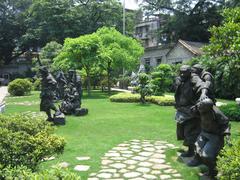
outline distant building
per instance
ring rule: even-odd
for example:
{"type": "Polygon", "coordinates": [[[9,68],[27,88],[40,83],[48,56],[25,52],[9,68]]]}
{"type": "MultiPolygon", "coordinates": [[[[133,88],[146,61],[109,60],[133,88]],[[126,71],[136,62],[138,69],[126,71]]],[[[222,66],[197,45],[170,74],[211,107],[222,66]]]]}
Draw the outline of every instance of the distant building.
{"type": "Polygon", "coordinates": [[[158,46],[158,41],[157,30],[158,30],[160,26],[160,22],[158,18],[153,18],[155,19],[148,19],[140,23],[135,26],[135,38],[136,38],[142,41],[143,46],[146,48],[150,47],[154,47],[158,46]]]}
{"type": "Polygon", "coordinates": [[[204,54],[201,48],[206,44],[199,42],[195,42],[182,40],[180,39],[171,50],[167,53],[166,58],[166,63],[169,64],[175,64],[182,63],[188,61],[194,57],[200,56],[204,54]]]}

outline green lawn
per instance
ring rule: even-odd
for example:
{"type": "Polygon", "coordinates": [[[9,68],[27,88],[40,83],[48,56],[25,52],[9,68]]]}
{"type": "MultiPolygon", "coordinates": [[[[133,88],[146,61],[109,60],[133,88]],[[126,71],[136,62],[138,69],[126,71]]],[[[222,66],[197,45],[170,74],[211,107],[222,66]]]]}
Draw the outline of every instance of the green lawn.
{"type": "MultiPolygon", "coordinates": [[[[84,96],[83,101],[83,107],[89,108],[89,115],[82,117],[67,116],[67,124],[64,126],[56,128],[56,133],[64,137],[67,142],[64,153],[54,160],[43,163],[40,168],[45,169],[49,168],[54,165],[64,161],[70,163],[70,169],[72,169],[80,162],[75,158],[78,156],[90,156],[92,160],[86,161],[86,164],[91,166],[90,171],[87,173],[79,173],[83,179],[87,179],[89,173],[99,171],[101,157],[109,150],[121,143],[128,140],[137,139],[142,140],[146,139],[153,140],[164,140],[181,147],[181,142],[176,141],[175,130],[175,123],[174,119],[175,109],[172,107],[164,107],[151,104],[144,105],[133,103],[116,103],[110,102],[107,95],[95,90],[91,97],[84,96]]],[[[17,112],[33,111],[38,112],[39,110],[39,92],[35,92],[30,96],[19,98],[7,98],[7,103],[6,114],[17,112]],[[18,104],[21,102],[35,102],[31,105],[18,104]]],[[[176,157],[177,150],[169,150],[167,153],[167,159],[171,164],[175,168],[181,173],[184,179],[189,180],[199,179],[197,175],[199,170],[196,168],[190,168],[181,163],[176,161],[176,157]]],[[[232,122],[232,132],[234,139],[239,135],[240,123],[232,122]]]]}

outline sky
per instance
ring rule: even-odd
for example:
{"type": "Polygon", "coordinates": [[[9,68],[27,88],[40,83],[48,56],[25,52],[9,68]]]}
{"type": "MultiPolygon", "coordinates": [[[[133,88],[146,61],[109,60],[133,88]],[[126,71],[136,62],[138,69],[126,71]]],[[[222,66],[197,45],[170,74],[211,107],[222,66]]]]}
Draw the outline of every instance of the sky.
{"type": "MultiPolygon", "coordinates": [[[[125,5],[126,9],[135,9],[133,10],[138,9],[138,4],[137,6],[136,0],[125,0],[125,5]]],[[[124,1],[122,0],[121,0],[122,2],[124,1]]]]}

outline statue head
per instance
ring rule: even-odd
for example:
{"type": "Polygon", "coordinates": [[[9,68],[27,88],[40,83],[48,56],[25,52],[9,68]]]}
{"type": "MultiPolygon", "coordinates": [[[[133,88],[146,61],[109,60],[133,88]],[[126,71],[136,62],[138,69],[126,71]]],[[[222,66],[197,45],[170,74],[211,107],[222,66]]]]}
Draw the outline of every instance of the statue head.
{"type": "Polygon", "coordinates": [[[180,75],[181,81],[185,82],[187,80],[191,77],[191,69],[189,65],[182,65],[180,68],[180,75]]]}
{"type": "Polygon", "coordinates": [[[195,73],[199,75],[202,73],[203,69],[202,65],[200,64],[196,64],[192,66],[192,72],[195,73]]]}
{"type": "Polygon", "coordinates": [[[203,113],[211,111],[211,109],[212,109],[214,104],[212,100],[209,98],[207,98],[201,101],[197,104],[197,107],[200,113],[203,113]]]}

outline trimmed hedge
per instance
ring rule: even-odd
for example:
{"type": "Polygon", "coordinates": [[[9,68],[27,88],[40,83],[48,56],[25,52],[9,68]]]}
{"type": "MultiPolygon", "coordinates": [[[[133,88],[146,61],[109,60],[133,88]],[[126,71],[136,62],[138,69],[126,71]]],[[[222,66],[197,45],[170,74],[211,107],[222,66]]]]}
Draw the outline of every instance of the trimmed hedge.
{"type": "Polygon", "coordinates": [[[218,157],[217,166],[218,169],[221,174],[220,180],[236,180],[240,179],[240,140],[237,141],[232,142],[232,146],[225,146],[218,157]]]}
{"type": "MultiPolygon", "coordinates": [[[[120,102],[133,103],[140,102],[140,96],[139,94],[125,93],[121,93],[114,95],[109,98],[111,102],[120,102]]],[[[175,104],[175,101],[173,96],[166,95],[164,96],[148,96],[146,97],[146,101],[149,102],[159,105],[164,106],[171,106],[175,104]]]]}
{"type": "Polygon", "coordinates": [[[20,166],[16,167],[7,167],[3,169],[0,170],[0,177],[1,179],[14,180],[20,179],[23,180],[29,180],[33,179],[38,180],[51,180],[49,179],[59,180],[63,179],[70,180],[80,180],[81,178],[76,174],[71,172],[67,169],[59,168],[53,168],[49,170],[45,170],[41,172],[33,173],[31,170],[24,166],[20,166]]]}
{"type": "Polygon", "coordinates": [[[8,92],[11,94],[9,95],[16,96],[23,96],[29,94],[30,94],[30,93],[32,89],[32,83],[27,79],[17,79],[13,80],[13,81],[9,83],[8,88],[8,92]]]}
{"type": "Polygon", "coordinates": [[[228,104],[226,105],[220,106],[219,109],[232,121],[240,121],[240,106],[236,104],[228,104]]]}
{"type": "Polygon", "coordinates": [[[42,160],[43,158],[52,156],[63,152],[65,144],[65,142],[63,138],[53,134],[55,129],[45,120],[41,118],[35,117],[30,114],[17,114],[15,115],[0,115],[0,169],[8,166],[12,167],[25,166],[30,169],[35,170],[37,166],[42,160]]]}

